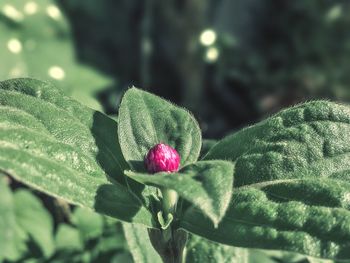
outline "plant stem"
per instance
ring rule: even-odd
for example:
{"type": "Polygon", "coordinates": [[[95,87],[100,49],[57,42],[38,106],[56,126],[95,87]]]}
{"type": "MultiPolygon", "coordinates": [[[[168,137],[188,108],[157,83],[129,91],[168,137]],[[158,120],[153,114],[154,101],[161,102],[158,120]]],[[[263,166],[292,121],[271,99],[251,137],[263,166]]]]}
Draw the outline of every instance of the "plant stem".
{"type": "MultiPolygon", "coordinates": [[[[150,229],[149,232],[150,239],[153,246],[161,257],[164,263],[183,263],[183,253],[187,240],[187,234],[184,230],[176,229],[176,223],[172,222],[166,229],[150,229]]],[[[175,217],[176,209],[178,198],[178,194],[174,190],[162,188],[161,190],[162,194],[162,205],[163,215],[166,219],[170,213],[175,217]]]]}
{"type": "Polygon", "coordinates": [[[161,257],[164,263],[183,263],[183,253],[187,240],[187,233],[181,229],[175,230],[171,227],[170,227],[165,230],[155,229],[150,229],[149,232],[150,239],[153,246],[161,257]]]}

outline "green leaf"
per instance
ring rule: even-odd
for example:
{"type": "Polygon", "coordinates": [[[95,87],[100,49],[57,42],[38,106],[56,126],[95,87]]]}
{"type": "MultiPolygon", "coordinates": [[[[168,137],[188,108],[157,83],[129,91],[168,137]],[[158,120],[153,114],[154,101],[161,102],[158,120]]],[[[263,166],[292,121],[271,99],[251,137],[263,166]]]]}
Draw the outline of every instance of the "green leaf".
{"type": "Polygon", "coordinates": [[[186,263],[203,263],[201,262],[210,263],[218,263],[216,262],[225,263],[248,263],[248,250],[246,249],[237,248],[216,243],[210,241],[195,235],[191,235],[186,246],[186,263]]]}
{"type": "Polygon", "coordinates": [[[205,160],[216,159],[230,160],[235,162],[235,186],[249,185],[254,183],[279,179],[313,177],[335,177],[345,180],[349,180],[347,174],[350,169],[350,153],[350,141],[348,137],[350,133],[350,107],[326,101],[315,101],[287,109],[268,119],[231,135],[218,142],[208,153],[204,158],[205,160]]]}
{"type": "Polygon", "coordinates": [[[0,239],[0,262],[5,259],[12,261],[18,260],[23,256],[26,251],[26,242],[28,238],[26,234],[18,225],[16,221],[15,208],[14,199],[10,189],[7,185],[6,178],[0,175],[0,239]]]}
{"type": "Polygon", "coordinates": [[[255,248],[264,248],[293,251],[313,256],[334,259],[350,259],[350,183],[350,139],[350,110],[349,106],[323,101],[316,101],[303,104],[283,111],[260,123],[229,136],[216,144],[203,159],[221,159],[230,160],[235,163],[235,178],[233,194],[230,206],[217,229],[210,227],[211,223],[199,210],[192,208],[186,211],[181,226],[189,231],[215,241],[231,245],[255,248]]]}
{"type": "Polygon", "coordinates": [[[102,235],[103,231],[104,224],[102,216],[89,210],[78,207],[74,211],[71,218],[72,223],[76,225],[80,232],[80,233],[85,241],[87,241],[94,238],[97,238],[102,235]]]}
{"type": "Polygon", "coordinates": [[[235,189],[229,209],[217,229],[213,228],[210,221],[197,209],[191,208],[186,212],[181,223],[182,227],[194,233],[214,241],[235,246],[269,249],[287,250],[318,257],[327,258],[346,259],[350,258],[350,184],[329,179],[300,179],[268,184],[264,183],[257,184],[253,187],[247,186],[235,189]]]}
{"type": "Polygon", "coordinates": [[[193,204],[200,209],[207,216],[211,219],[215,226],[217,225],[225,214],[229,204],[232,192],[233,180],[233,165],[231,162],[223,161],[201,161],[187,166],[186,166],[177,173],[170,173],[142,174],[130,171],[126,171],[126,174],[133,179],[141,183],[148,184],[162,188],[166,188],[174,190],[178,193],[179,196],[193,204]]]}
{"type": "Polygon", "coordinates": [[[10,175],[21,182],[55,197],[60,197],[73,204],[93,209],[99,212],[125,221],[139,223],[152,226],[152,215],[143,205],[142,201],[130,191],[122,171],[128,166],[122,156],[118,142],[117,131],[117,123],[101,113],[90,109],[69,98],[52,86],[47,83],[31,79],[15,79],[0,82],[0,170],[10,175]]]}
{"type": "Polygon", "coordinates": [[[132,255],[135,262],[140,263],[161,263],[162,261],[160,257],[152,246],[149,238],[148,233],[146,228],[142,226],[133,224],[128,224],[124,223],[123,226],[124,233],[129,247],[130,252],[132,255]]]}
{"type": "Polygon", "coordinates": [[[28,191],[26,190],[17,190],[14,195],[15,207],[16,220],[18,224],[25,232],[29,234],[32,238],[39,246],[43,254],[46,258],[52,255],[55,249],[54,245],[53,234],[53,224],[51,216],[46,210],[41,201],[28,191]]]}
{"type": "Polygon", "coordinates": [[[145,170],[143,164],[144,158],[148,151],[155,145],[159,143],[164,143],[170,145],[178,151],[181,157],[181,167],[194,162],[198,159],[201,145],[201,132],[195,119],[189,112],[170,103],[152,94],[135,88],[130,88],[125,94],[123,98],[119,109],[118,126],[118,131],[121,148],[125,158],[133,168],[140,172],[145,170]]]}
{"type": "Polygon", "coordinates": [[[84,245],[81,238],[80,237],[79,230],[69,225],[65,224],[60,224],[57,231],[55,239],[57,249],[60,250],[75,250],[82,251],[84,246],[84,245]]]}
{"type": "Polygon", "coordinates": [[[202,144],[200,155],[200,157],[202,157],[207,154],[210,149],[217,143],[217,141],[212,139],[203,139],[202,144]]]}

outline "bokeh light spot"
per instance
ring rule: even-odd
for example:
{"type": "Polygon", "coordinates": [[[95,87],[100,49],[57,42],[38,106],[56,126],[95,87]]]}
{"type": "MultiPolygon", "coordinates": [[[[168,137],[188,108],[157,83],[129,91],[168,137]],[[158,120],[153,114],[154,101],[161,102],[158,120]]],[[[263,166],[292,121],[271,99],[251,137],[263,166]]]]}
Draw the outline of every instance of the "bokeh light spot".
{"type": "Polygon", "coordinates": [[[14,6],[7,4],[3,6],[2,11],[4,14],[4,15],[13,20],[18,21],[24,20],[23,19],[23,14],[19,11],[14,7],[14,6]]]}
{"type": "Polygon", "coordinates": [[[56,20],[60,18],[61,16],[61,12],[57,6],[53,5],[49,5],[46,10],[48,15],[52,18],[56,20]]]}
{"type": "Polygon", "coordinates": [[[200,41],[202,45],[207,46],[213,45],[215,43],[217,36],[215,31],[211,29],[207,29],[203,31],[200,36],[200,41]]]}
{"type": "Polygon", "coordinates": [[[21,52],[22,50],[22,43],[17,39],[13,38],[8,41],[7,46],[10,52],[15,53],[13,54],[17,54],[21,52]]]}
{"type": "Polygon", "coordinates": [[[65,73],[63,69],[61,67],[57,66],[53,66],[49,68],[48,72],[49,76],[53,78],[53,79],[60,80],[64,79],[65,77],[65,73]]]}
{"type": "Polygon", "coordinates": [[[211,47],[207,49],[205,56],[206,61],[209,62],[213,62],[217,61],[217,60],[219,56],[219,50],[215,47],[211,47]]]}
{"type": "Polygon", "coordinates": [[[31,2],[27,2],[24,7],[24,12],[28,15],[32,15],[36,13],[37,13],[38,9],[38,4],[36,2],[30,1],[31,2]]]}

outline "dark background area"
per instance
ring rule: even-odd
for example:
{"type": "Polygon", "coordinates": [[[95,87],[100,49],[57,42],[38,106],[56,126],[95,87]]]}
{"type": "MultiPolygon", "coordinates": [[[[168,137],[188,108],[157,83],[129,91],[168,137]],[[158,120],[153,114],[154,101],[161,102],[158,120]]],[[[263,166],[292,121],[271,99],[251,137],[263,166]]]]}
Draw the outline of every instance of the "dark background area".
{"type": "Polygon", "coordinates": [[[107,98],[113,95],[118,98],[121,92],[129,86],[134,85],[155,93],[190,109],[200,120],[206,138],[219,138],[232,130],[254,122],[280,109],[306,100],[323,98],[340,101],[350,101],[349,81],[350,21],[348,1],[330,1],[324,0],[292,1],[222,0],[218,1],[200,0],[176,1],[148,0],[143,1],[127,0],[106,0],[102,1],[84,0],[60,0],[59,2],[67,14],[72,25],[75,44],[79,59],[96,67],[119,80],[118,85],[113,89],[99,93],[99,97],[108,113],[116,113],[117,103],[109,104],[107,98]],[[199,40],[202,32],[207,29],[212,29],[216,34],[216,41],[208,46],[203,45],[199,40]],[[205,57],[212,47],[218,51],[218,58],[207,62],[205,57]]]}
{"type": "Polygon", "coordinates": [[[191,110],[199,120],[205,138],[219,138],[234,130],[253,123],[283,108],[306,100],[325,99],[346,102],[350,100],[349,82],[350,24],[350,2],[343,0],[315,0],[299,1],[277,0],[167,0],[98,0],[1,0],[0,5],[0,79],[24,76],[30,76],[54,82],[69,94],[83,103],[115,116],[120,98],[125,90],[133,85],[157,94],[191,110]]]}

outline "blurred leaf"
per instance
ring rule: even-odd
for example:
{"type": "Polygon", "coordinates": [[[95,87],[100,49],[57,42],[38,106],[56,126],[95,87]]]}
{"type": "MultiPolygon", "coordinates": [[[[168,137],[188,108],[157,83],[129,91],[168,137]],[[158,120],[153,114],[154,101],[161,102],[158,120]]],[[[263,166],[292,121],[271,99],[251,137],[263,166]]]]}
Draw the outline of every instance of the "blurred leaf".
{"type": "Polygon", "coordinates": [[[81,238],[80,237],[79,230],[73,227],[66,224],[60,224],[57,231],[55,239],[57,249],[64,250],[77,250],[81,251],[83,249],[84,245],[81,238]]]}
{"type": "Polygon", "coordinates": [[[132,255],[135,262],[140,263],[161,263],[162,261],[160,257],[152,246],[148,235],[147,228],[138,225],[132,224],[123,223],[123,227],[125,236],[129,247],[130,252],[132,255]]]}
{"type": "Polygon", "coordinates": [[[32,77],[51,81],[61,89],[83,103],[95,109],[100,109],[100,105],[94,97],[96,93],[112,83],[111,79],[104,76],[98,73],[90,67],[82,65],[76,60],[73,41],[68,22],[64,15],[54,1],[50,0],[35,0],[29,1],[15,0],[2,0],[0,4],[0,19],[0,38],[0,57],[2,58],[0,64],[0,80],[17,77],[32,77]]]}
{"type": "Polygon", "coordinates": [[[7,185],[4,175],[0,175],[0,237],[0,263],[4,258],[13,261],[19,260],[23,256],[26,251],[26,242],[28,238],[26,234],[18,225],[16,221],[15,209],[15,205],[13,196],[10,189],[7,185]]]}
{"type": "Polygon", "coordinates": [[[39,245],[42,252],[45,257],[51,256],[55,249],[54,245],[53,234],[53,224],[51,216],[46,210],[39,199],[34,196],[33,194],[26,190],[17,190],[14,195],[15,207],[16,218],[18,225],[32,237],[35,242],[39,245]]]}
{"type": "Polygon", "coordinates": [[[74,211],[71,218],[73,224],[75,224],[80,232],[80,233],[85,241],[95,238],[97,238],[102,235],[103,231],[103,217],[100,215],[89,210],[78,207],[74,211]]]}

